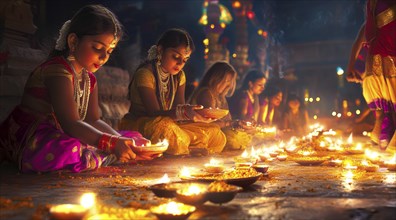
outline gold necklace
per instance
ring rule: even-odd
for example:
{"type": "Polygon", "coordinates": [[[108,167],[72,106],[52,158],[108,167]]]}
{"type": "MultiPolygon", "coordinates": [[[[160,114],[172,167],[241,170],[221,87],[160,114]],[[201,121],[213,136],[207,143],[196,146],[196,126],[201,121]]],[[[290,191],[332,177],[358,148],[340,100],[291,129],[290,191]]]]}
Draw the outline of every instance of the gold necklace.
{"type": "Polygon", "coordinates": [[[168,74],[162,71],[162,69],[157,63],[156,65],[157,72],[158,78],[160,99],[163,110],[169,110],[172,106],[174,100],[175,92],[175,87],[173,77],[171,74],[168,74]],[[169,94],[171,95],[171,99],[168,106],[166,99],[167,100],[168,93],[169,91],[168,87],[169,85],[169,81],[171,81],[172,90],[173,94],[169,94]]]}
{"type": "Polygon", "coordinates": [[[73,78],[74,84],[73,82],[74,90],[74,98],[77,105],[77,107],[79,114],[81,120],[84,120],[86,116],[88,105],[90,94],[90,80],[89,75],[86,70],[83,69],[81,78],[77,80],[77,74],[74,67],[70,62],[69,64],[73,72],[74,80],[73,78]],[[83,89],[81,89],[81,81],[83,84],[83,89]]]}

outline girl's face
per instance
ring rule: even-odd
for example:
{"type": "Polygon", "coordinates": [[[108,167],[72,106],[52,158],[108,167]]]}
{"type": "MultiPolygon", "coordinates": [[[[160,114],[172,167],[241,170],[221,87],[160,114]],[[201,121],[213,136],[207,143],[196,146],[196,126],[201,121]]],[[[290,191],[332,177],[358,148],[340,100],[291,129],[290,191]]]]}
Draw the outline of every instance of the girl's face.
{"type": "Polygon", "coordinates": [[[278,93],[272,97],[270,99],[270,103],[274,106],[278,107],[281,103],[283,96],[282,92],[280,92],[278,93]]]}
{"type": "Polygon", "coordinates": [[[95,72],[103,65],[107,62],[112,52],[116,46],[118,42],[114,40],[114,35],[111,33],[104,34],[89,36],[83,36],[82,38],[78,39],[76,45],[74,55],[76,59],[75,67],[76,71],[80,72],[81,68],[85,68],[88,72],[95,72]]]}
{"type": "Polygon", "coordinates": [[[259,79],[258,79],[254,82],[249,82],[249,85],[250,91],[254,92],[252,93],[258,95],[262,93],[265,88],[266,80],[267,82],[266,78],[261,78],[259,79]]]}
{"type": "Polygon", "coordinates": [[[226,77],[221,81],[217,87],[217,93],[220,94],[226,94],[233,84],[235,79],[234,80],[233,75],[232,73],[228,73],[224,76],[226,77]]]}
{"type": "Polygon", "coordinates": [[[162,54],[161,59],[161,67],[163,71],[172,75],[175,75],[179,73],[182,69],[190,57],[191,54],[191,50],[187,50],[187,47],[183,45],[176,48],[168,48],[163,51],[161,46],[159,46],[160,53],[162,54]]]}
{"type": "Polygon", "coordinates": [[[288,103],[289,108],[294,110],[299,108],[300,104],[301,103],[297,100],[290,100],[288,103]]]}

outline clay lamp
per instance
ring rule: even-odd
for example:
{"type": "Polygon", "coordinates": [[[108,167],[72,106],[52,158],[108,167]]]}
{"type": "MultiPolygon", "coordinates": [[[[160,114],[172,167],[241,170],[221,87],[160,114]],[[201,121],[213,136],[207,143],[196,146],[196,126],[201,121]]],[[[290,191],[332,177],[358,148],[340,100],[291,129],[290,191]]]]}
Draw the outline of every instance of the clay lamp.
{"type": "Polygon", "coordinates": [[[87,215],[90,210],[90,208],[94,206],[95,202],[95,194],[91,193],[87,193],[83,194],[80,200],[80,204],[61,204],[52,206],[49,211],[51,219],[62,220],[78,219],[82,219],[87,215]]]}
{"type": "Polygon", "coordinates": [[[183,220],[188,218],[196,209],[194,206],[189,205],[173,201],[167,203],[152,207],[150,210],[152,213],[156,215],[158,219],[163,220],[183,220]]]}
{"type": "Polygon", "coordinates": [[[224,167],[223,163],[219,161],[212,158],[209,163],[204,164],[204,170],[209,173],[219,173],[223,172],[225,168],[224,167]]]}

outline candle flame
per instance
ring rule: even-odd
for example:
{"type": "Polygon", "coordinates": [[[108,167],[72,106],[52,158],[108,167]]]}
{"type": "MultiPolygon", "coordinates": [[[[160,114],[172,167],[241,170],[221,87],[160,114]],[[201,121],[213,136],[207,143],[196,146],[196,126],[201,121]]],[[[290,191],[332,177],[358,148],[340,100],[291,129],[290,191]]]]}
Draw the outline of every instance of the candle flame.
{"type": "Polygon", "coordinates": [[[349,144],[352,144],[353,140],[352,133],[351,133],[347,140],[348,145],[349,144]]]}
{"type": "Polygon", "coordinates": [[[168,174],[163,174],[165,175],[161,177],[157,182],[158,183],[169,183],[170,181],[170,177],[169,179],[168,174]]]}
{"type": "Polygon", "coordinates": [[[181,171],[180,170],[180,175],[184,177],[190,177],[191,175],[190,169],[187,167],[183,167],[181,171]]]}
{"type": "Polygon", "coordinates": [[[213,158],[212,157],[209,163],[211,165],[219,165],[222,163],[220,161],[213,158]]]}
{"type": "Polygon", "coordinates": [[[85,208],[88,209],[94,206],[95,205],[95,201],[96,197],[95,193],[85,193],[81,196],[80,200],[80,204],[85,208]]]}
{"type": "Polygon", "coordinates": [[[241,156],[241,157],[246,158],[248,157],[248,153],[245,149],[244,151],[241,156]]]}

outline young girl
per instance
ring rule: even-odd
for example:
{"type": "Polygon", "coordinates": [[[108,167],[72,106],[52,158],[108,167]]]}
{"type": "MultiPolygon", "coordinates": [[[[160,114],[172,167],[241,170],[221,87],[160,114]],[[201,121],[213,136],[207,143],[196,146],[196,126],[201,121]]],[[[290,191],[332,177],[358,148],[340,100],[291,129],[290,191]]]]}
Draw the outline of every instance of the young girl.
{"type": "MultiPolygon", "coordinates": [[[[207,108],[216,108],[229,110],[228,103],[226,97],[232,96],[235,90],[237,73],[233,67],[229,63],[222,61],[218,61],[211,66],[206,72],[200,83],[191,96],[189,103],[195,105],[201,105],[207,108]]],[[[219,124],[226,136],[227,142],[225,148],[228,149],[244,149],[250,142],[252,138],[244,131],[232,129],[237,126],[243,126],[243,122],[233,120],[230,113],[223,118],[213,123],[219,124]]]]}
{"type": "Polygon", "coordinates": [[[258,123],[262,125],[271,126],[278,125],[279,121],[278,122],[280,113],[278,108],[282,102],[283,94],[282,90],[278,87],[271,85],[269,85],[261,95],[260,98],[260,107],[258,119],[258,123]],[[274,116],[277,114],[279,116],[274,116]]]}
{"type": "Polygon", "coordinates": [[[262,72],[255,70],[250,70],[246,75],[240,89],[237,90],[233,96],[229,99],[230,109],[231,115],[236,119],[244,120],[254,122],[256,123],[258,119],[259,107],[259,100],[258,95],[262,93],[264,89],[267,80],[265,76],[262,72]]]}
{"type": "Polygon", "coordinates": [[[302,102],[299,97],[293,94],[289,94],[286,104],[286,109],[283,115],[283,129],[287,131],[289,131],[294,135],[296,135],[301,136],[306,134],[307,130],[308,122],[309,118],[308,117],[308,113],[304,107],[302,106],[302,102]]]}
{"type": "Polygon", "coordinates": [[[73,17],[63,25],[54,51],[47,60],[32,72],[26,83],[21,103],[0,126],[1,155],[5,155],[5,159],[18,164],[20,169],[24,172],[32,171],[41,172],[67,169],[73,172],[78,172],[110,164],[117,159],[122,162],[137,159],[150,159],[155,155],[147,154],[137,154],[137,146],[151,143],[136,132],[127,132],[128,137],[124,137],[102,121],[100,117],[98,103],[98,88],[94,74],[106,62],[123,34],[121,26],[115,15],[105,7],[97,5],[89,5],[80,9],[73,17]]]}
{"type": "Polygon", "coordinates": [[[225,136],[218,125],[210,123],[213,120],[203,117],[194,110],[199,109],[203,106],[185,104],[185,96],[186,78],[183,68],[194,49],[194,45],[191,37],[185,30],[179,29],[169,29],[161,36],[156,45],[152,46],[149,50],[147,60],[138,67],[129,85],[129,95],[131,103],[130,110],[121,121],[120,128],[125,129],[138,130],[153,141],[164,139],[169,140],[169,148],[165,153],[173,155],[218,153],[222,151],[225,144],[225,136]]]}

